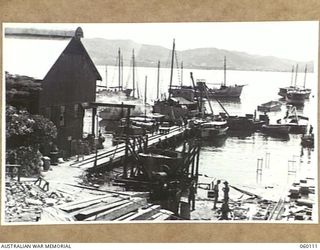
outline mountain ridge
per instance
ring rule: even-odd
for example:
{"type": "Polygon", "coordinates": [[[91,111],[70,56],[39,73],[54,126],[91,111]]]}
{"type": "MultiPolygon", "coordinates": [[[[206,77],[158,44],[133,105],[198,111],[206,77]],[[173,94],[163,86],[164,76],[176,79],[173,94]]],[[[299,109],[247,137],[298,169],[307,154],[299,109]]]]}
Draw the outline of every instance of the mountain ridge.
{"type": "MultiPolygon", "coordinates": [[[[304,70],[306,63],[308,67],[308,72],[313,72],[314,65],[312,61],[304,62],[270,56],[256,55],[245,52],[239,51],[220,49],[212,47],[208,47],[206,48],[199,48],[183,50],[177,50],[176,53],[179,63],[179,65],[182,60],[184,68],[203,69],[222,69],[223,65],[224,55],[227,59],[227,68],[231,70],[268,71],[291,71],[293,65],[299,64],[299,72],[305,71],[304,70]]],[[[125,66],[130,66],[132,55],[132,50],[135,49],[135,60],[137,66],[146,67],[156,67],[159,59],[161,63],[161,67],[170,67],[171,61],[171,49],[166,48],[159,45],[141,44],[128,39],[118,40],[111,40],[103,38],[83,38],[82,40],[85,46],[93,60],[98,65],[116,65],[119,47],[123,56],[123,62],[125,66]]]]}

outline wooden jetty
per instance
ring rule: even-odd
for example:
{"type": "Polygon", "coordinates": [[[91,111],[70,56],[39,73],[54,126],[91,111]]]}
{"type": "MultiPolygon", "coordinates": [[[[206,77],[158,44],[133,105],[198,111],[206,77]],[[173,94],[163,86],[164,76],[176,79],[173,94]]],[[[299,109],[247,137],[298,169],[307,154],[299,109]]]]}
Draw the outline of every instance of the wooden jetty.
{"type": "MultiPolygon", "coordinates": [[[[100,150],[94,155],[92,154],[81,161],[70,164],[70,166],[75,167],[79,167],[85,170],[91,169],[92,171],[106,167],[107,165],[111,163],[115,166],[122,163],[126,157],[126,143],[121,143],[108,149],[100,150]]],[[[185,128],[180,127],[176,126],[171,126],[168,133],[162,134],[157,134],[149,135],[142,137],[136,137],[129,141],[135,146],[133,148],[135,152],[141,151],[143,147],[151,147],[156,146],[160,144],[165,144],[170,145],[170,143],[178,141],[184,138],[187,132],[185,128]]],[[[132,152],[128,152],[128,157],[132,156],[132,152]]]]}

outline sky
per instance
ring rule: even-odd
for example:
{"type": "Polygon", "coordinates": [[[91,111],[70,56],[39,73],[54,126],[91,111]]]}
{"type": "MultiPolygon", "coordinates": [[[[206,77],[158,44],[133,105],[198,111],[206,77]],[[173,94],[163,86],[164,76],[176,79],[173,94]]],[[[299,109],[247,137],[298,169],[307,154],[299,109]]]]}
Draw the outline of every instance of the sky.
{"type": "Polygon", "coordinates": [[[245,52],[252,54],[267,56],[273,56],[300,61],[316,61],[318,53],[319,27],[319,22],[315,21],[299,21],[291,22],[286,21],[282,22],[215,22],[193,23],[136,23],[80,24],[60,24],[56,23],[48,24],[6,24],[6,27],[23,27],[53,29],[62,29],[71,30],[76,29],[79,25],[83,28],[85,38],[127,39],[140,43],[164,46],[171,49],[173,39],[175,38],[177,50],[214,47],[214,48],[245,52]]]}

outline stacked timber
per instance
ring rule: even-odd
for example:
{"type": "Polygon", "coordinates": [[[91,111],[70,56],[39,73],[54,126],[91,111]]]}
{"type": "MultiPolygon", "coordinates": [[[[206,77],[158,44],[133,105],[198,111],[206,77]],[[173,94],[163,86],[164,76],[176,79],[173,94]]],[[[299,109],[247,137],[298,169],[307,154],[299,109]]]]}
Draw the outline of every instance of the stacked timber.
{"type": "Polygon", "coordinates": [[[313,178],[305,178],[307,179],[302,179],[294,183],[293,184],[289,191],[289,195],[288,196],[290,200],[290,205],[286,207],[286,212],[285,210],[284,217],[289,221],[302,220],[306,221],[311,220],[314,215],[313,213],[315,209],[316,200],[315,193],[315,183],[313,178]]]}
{"type": "Polygon", "coordinates": [[[138,197],[113,194],[108,194],[96,198],[85,200],[71,202],[56,207],[44,208],[41,215],[41,222],[50,223],[58,221],[125,221],[148,220],[168,220],[172,218],[173,213],[167,210],[161,209],[159,205],[148,204],[146,197],[138,197]]]}

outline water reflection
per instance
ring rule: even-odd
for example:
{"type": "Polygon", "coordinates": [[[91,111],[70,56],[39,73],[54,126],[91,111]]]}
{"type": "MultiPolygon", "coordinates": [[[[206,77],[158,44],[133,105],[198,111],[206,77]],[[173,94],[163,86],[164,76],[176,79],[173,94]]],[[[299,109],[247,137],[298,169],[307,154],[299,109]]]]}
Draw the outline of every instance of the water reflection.
{"type": "Polygon", "coordinates": [[[261,135],[265,142],[266,141],[284,141],[282,142],[288,141],[290,140],[290,136],[287,134],[261,134],[261,135]]]}
{"type": "Polygon", "coordinates": [[[201,145],[204,147],[221,147],[225,146],[225,141],[226,143],[227,136],[223,136],[221,137],[213,138],[204,140],[204,139],[202,140],[201,145]]]}

